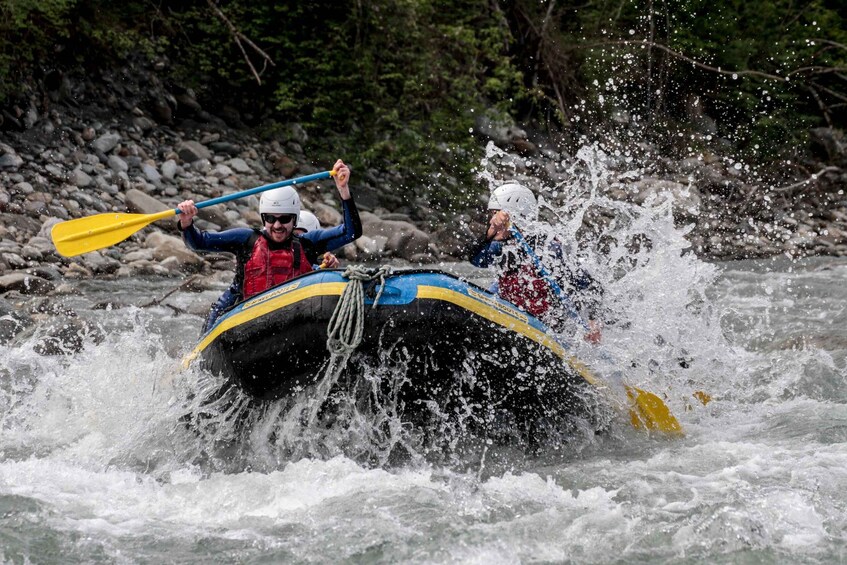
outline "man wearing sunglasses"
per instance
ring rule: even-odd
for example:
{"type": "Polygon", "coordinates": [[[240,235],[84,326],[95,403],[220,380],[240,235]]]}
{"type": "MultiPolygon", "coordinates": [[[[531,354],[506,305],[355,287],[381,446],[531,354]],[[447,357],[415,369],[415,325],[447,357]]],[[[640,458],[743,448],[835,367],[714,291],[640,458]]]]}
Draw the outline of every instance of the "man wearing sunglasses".
{"type": "Polygon", "coordinates": [[[204,334],[222,313],[237,303],[297,276],[311,271],[319,256],[353,241],[362,235],[362,224],[348,185],[350,169],[339,158],[333,167],[335,184],[341,197],[344,224],[328,229],[314,229],[298,235],[294,232],[301,209],[300,197],[291,186],[265,191],[260,198],[260,213],[263,224],[263,229],[236,228],[219,232],[200,231],[192,221],[199,211],[191,199],[178,204],[180,212],[178,226],[188,247],[195,251],[235,253],[237,263],[235,276],[231,285],[211,308],[203,329],[204,334]]]}

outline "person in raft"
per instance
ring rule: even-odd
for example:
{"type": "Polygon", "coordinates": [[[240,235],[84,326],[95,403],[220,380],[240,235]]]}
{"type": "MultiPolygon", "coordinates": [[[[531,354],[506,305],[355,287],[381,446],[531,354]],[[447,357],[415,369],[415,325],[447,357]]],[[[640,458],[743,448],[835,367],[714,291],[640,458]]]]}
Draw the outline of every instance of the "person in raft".
{"type": "MultiPolygon", "coordinates": [[[[519,183],[507,183],[494,190],[488,202],[489,224],[485,237],[475,245],[470,253],[471,263],[478,267],[496,266],[499,276],[490,291],[536,317],[555,330],[561,330],[569,317],[566,313],[570,306],[562,303],[554,291],[538,270],[533,260],[515,239],[511,231],[512,221],[519,228],[524,229],[537,220],[538,204],[531,190],[519,183]]],[[[576,314],[587,320],[589,330],[585,337],[587,341],[597,344],[600,340],[600,324],[596,321],[598,304],[603,291],[597,282],[582,268],[572,269],[564,259],[564,252],[560,243],[555,240],[549,242],[544,250],[541,236],[525,236],[526,242],[533,248],[543,248],[543,252],[535,251],[537,255],[577,310],[576,314]]]]}
{"type": "Polygon", "coordinates": [[[178,226],[188,248],[200,252],[230,252],[235,254],[237,263],[234,281],[211,308],[203,328],[203,333],[209,330],[220,315],[233,305],[297,276],[312,271],[312,264],[320,263],[319,256],[331,249],[336,249],[362,236],[362,225],[349,187],[350,169],[339,159],[333,167],[335,183],[342,201],[343,224],[333,228],[311,230],[301,235],[294,234],[301,207],[299,195],[291,186],[269,190],[261,194],[259,209],[263,225],[262,229],[236,228],[219,232],[207,232],[198,229],[192,221],[199,211],[191,199],[178,204],[180,212],[178,226]]]}
{"type": "MultiPolygon", "coordinates": [[[[294,231],[295,236],[301,236],[306,233],[321,229],[319,220],[311,211],[301,209],[294,231]]],[[[339,266],[339,259],[332,253],[328,251],[321,255],[316,258],[320,263],[316,262],[312,263],[313,270],[327,268],[331,269],[339,266]]],[[[343,225],[339,226],[343,229],[343,225]]]]}

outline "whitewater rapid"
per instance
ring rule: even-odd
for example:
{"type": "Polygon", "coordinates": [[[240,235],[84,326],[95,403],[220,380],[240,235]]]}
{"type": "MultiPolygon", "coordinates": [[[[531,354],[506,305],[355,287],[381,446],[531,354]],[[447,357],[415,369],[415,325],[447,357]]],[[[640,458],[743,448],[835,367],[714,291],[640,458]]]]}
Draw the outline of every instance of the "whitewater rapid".
{"type": "MultiPolygon", "coordinates": [[[[203,307],[215,297],[215,290],[198,294],[176,293],[169,300],[196,313],[174,317],[168,307],[86,310],[83,305],[119,295],[127,303],[166,293],[175,283],[167,280],[86,283],[73,306],[106,329],[104,340],[70,356],[40,356],[29,343],[1,347],[0,486],[0,554],[3,562],[179,562],[330,561],[493,562],[837,562],[845,560],[847,459],[847,391],[844,384],[847,337],[843,328],[847,261],[821,259],[798,262],[784,260],[712,265],[714,279],[701,290],[718,326],[691,336],[670,319],[666,340],[681,339],[691,364],[650,384],[664,392],[687,434],[682,440],[650,436],[624,426],[563,453],[500,455],[496,462],[441,466],[422,460],[376,467],[343,455],[285,460],[262,448],[262,436],[215,453],[230,465],[208,464],[211,438],[195,436],[180,421],[196,377],[179,372],[179,358],[195,341],[203,307]],[[706,407],[690,401],[689,390],[705,389],[714,399],[706,407]]],[[[679,351],[657,361],[668,368],[679,351]]]]}

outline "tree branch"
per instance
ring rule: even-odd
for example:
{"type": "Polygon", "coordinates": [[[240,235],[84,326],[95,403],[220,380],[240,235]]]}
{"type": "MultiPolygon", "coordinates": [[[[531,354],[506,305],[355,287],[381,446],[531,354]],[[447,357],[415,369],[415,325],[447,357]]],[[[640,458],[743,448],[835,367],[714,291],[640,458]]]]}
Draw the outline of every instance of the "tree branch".
{"type": "Polygon", "coordinates": [[[832,129],[833,125],[829,109],[821,98],[817,91],[813,86],[814,85],[809,85],[807,88],[817,103],[829,127],[832,129]]]}
{"type": "Polygon", "coordinates": [[[821,175],[831,172],[840,172],[842,168],[834,166],[827,166],[809,177],[808,179],[783,187],[771,189],[771,192],[783,193],[792,191],[803,186],[813,182],[817,182],[821,175]]]}
{"type": "Polygon", "coordinates": [[[801,67],[790,72],[785,76],[790,77],[794,75],[802,73],[809,72],[809,74],[817,74],[838,73],[842,72],[847,71],[847,67],[836,67],[814,66],[810,66],[806,67],[801,67]]]}
{"type": "Polygon", "coordinates": [[[810,40],[816,43],[820,43],[847,50],[847,45],[826,39],[818,38],[814,38],[810,40]]]}
{"type": "Polygon", "coordinates": [[[258,84],[262,85],[260,76],[267,69],[267,65],[275,66],[275,64],[270,56],[242,33],[238,30],[214,2],[214,0],[207,0],[207,3],[216,16],[226,25],[234,41],[240,50],[246,62],[258,84]],[[261,72],[257,71],[242,43],[242,41],[254,50],[263,60],[263,64],[261,72]]]}
{"type": "Polygon", "coordinates": [[[787,78],[754,70],[728,71],[702,63],[670,48],[663,44],[644,40],[619,40],[613,41],[602,42],[585,45],[573,46],[577,49],[619,45],[626,46],[635,46],[655,48],[665,52],[674,57],[692,64],[697,67],[719,74],[729,76],[753,76],[781,82],[786,82],[787,78]]]}

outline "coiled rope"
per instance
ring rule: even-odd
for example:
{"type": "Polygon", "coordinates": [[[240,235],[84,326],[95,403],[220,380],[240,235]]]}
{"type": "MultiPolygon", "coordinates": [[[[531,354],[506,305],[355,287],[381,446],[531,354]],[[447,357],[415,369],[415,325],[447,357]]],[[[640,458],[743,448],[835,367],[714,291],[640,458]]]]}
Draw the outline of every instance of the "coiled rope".
{"type": "Polygon", "coordinates": [[[371,309],[376,309],[385,286],[385,277],[390,275],[393,271],[392,267],[387,265],[374,269],[358,265],[349,265],[341,275],[349,280],[330,319],[327,330],[328,335],[326,345],[330,358],[323,376],[316,388],[307,420],[309,425],[313,423],[321,406],[328,396],[332,387],[337,381],[352,354],[362,341],[364,330],[365,306],[363,282],[379,279],[379,289],[371,309]]]}
{"type": "Polygon", "coordinates": [[[376,270],[357,265],[351,265],[346,268],[342,276],[349,280],[329,321],[326,347],[332,356],[345,356],[344,363],[361,342],[364,328],[364,298],[363,281],[369,281],[379,278],[380,282],[380,287],[373,304],[372,309],[376,308],[384,288],[385,277],[392,272],[392,267],[385,265],[376,270]]]}

